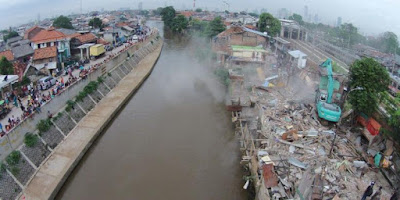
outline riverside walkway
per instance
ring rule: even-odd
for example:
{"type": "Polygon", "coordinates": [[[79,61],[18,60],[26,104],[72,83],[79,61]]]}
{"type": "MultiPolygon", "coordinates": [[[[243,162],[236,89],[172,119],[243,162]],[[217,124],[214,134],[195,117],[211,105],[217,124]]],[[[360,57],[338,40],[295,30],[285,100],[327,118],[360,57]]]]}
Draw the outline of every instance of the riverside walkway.
{"type": "Polygon", "coordinates": [[[59,144],[29,182],[25,188],[20,199],[40,200],[45,199],[53,199],[69,175],[100,133],[101,133],[111,120],[141,85],[150,74],[161,53],[162,45],[161,41],[155,50],[147,55],[144,59],[140,61],[136,68],[126,75],[112,91],[99,102],[93,110],[88,113],[70,133],[63,142],[59,144]]]}

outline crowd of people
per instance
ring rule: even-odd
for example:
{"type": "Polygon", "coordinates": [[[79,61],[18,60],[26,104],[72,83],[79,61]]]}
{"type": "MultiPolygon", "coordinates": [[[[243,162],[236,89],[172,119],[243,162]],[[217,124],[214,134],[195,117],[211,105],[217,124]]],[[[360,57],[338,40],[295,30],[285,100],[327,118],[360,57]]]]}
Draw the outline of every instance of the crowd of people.
{"type": "MultiPolygon", "coordinates": [[[[15,90],[11,92],[6,92],[4,96],[5,106],[6,108],[11,109],[12,105],[17,108],[21,108],[22,114],[23,115],[15,117],[13,114],[9,117],[6,125],[0,124],[0,135],[3,136],[19,124],[25,119],[34,115],[34,113],[41,113],[41,107],[49,101],[59,94],[66,88],[78,80],[72,73],[72,68],[69,68],[67,72],[69,76],[68,80],[64,81],[64,77],[61,76],[60,80],[56,80],[56,84],[52,88],[49,82],[34,85],[33,83],[21,87],[22,93],[18,95],[15,90]],[[27,97],[27,102],[23,104],[22,99],[22,98],[27,97]],[[50,88],[50,90],[46,93],[42,91],[46,88],[50,88]]],[[[83,65],[79,67],[80,71],[79,76],[83,79],[87,77],[87,75],[99,68],[102,65],[106,63],[118,55],[128,50],[132,46],[137,43],[130,39],[125,46],[121,50],[116,53],[110,55],[105,59],[101,62],[88,67],[88,69],[84,69],[83,65]]],[[[142,42],[146,40],[149,32],[147,30],[142,32],[139,36],[139,41],[137,42],[142,42]]]]}

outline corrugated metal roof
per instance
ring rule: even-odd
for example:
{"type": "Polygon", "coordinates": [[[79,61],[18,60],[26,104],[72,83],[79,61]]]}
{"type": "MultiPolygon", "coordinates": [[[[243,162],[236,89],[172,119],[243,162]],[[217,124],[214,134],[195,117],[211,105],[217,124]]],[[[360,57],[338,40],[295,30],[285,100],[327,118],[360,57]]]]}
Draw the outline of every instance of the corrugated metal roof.
{"type": "Polygon", "coordinates": [[[259,31],[257,31],[244,27],[242,27],[244,31],[253,33],[261,36],[270,38],[270,37],[267,33],[263,33],[259,31]]]}

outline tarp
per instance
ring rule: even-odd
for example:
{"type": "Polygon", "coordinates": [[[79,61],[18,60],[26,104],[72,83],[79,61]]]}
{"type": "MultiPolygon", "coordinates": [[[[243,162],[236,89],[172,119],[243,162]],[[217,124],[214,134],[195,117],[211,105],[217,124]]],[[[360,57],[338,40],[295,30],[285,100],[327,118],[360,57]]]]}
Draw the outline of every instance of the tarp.
{"type": "Polygon", "coordinates": [[[48,69],[53,69],[57,68],[57,62],[48,62],[50,63],[35,64],[34,67],[38,70],[40,70],[45,67],[48,69]]]}
{"type": "Polygon", "coordinates": [[[0,87],[1,89],[6,87],[10,84],[12,84],[18,81],[18,75],[4,75],[0,75],[0,87]],[[7,80],[5,80],[5,77],[7,76],[7,80]]]}

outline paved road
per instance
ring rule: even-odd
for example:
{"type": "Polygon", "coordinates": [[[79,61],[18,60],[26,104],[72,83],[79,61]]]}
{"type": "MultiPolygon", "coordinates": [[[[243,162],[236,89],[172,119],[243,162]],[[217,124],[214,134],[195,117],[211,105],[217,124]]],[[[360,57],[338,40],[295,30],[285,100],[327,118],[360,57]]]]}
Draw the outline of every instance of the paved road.
{"type": "MultiPolygon", "coordinates": [[[[8,118],[9,120],[13,115],[16,120],[18,116],[19,117],[21,118],[22,114],[23,114],[21,109],[16,107],[10,101],[11,111],[5,118],[0,120],[0,122],[3,126],[3,130],[5,130],[5,125],[9,124],[8,123],[8,118]]],[[[92,66],[101,62],[105,60],[109,55],[116,54],[128,45],[127,43],[119,47],[114,48],[112,51],[106,52],[104,56],[96,60],[91,60],[90,63],[84,65],[84,68],[87,69],[91,66],[92,66]]],[[[69,77],[69,75],[65,75],[55,78],[59,81],[61,81],[61,77],[63,77],[65,82],[66,81],[67,81],[69,77]]],[[[71,74],[75,77],[79,77],[80,70],[74,70],[71,74]]],[[[46,95],[52,90],[54,86],[48,89],[49,90],[40,91],[40,94],[44,94],[46,95]]],[[[22,100],[23,105],[26,107],[28,100],[25,96],[22,100]]],[[[47,112],[47,110],[42,107],[42,112],[47,112]]],[[[58,98],[57,96],[54,98],[58,98]]]]}

